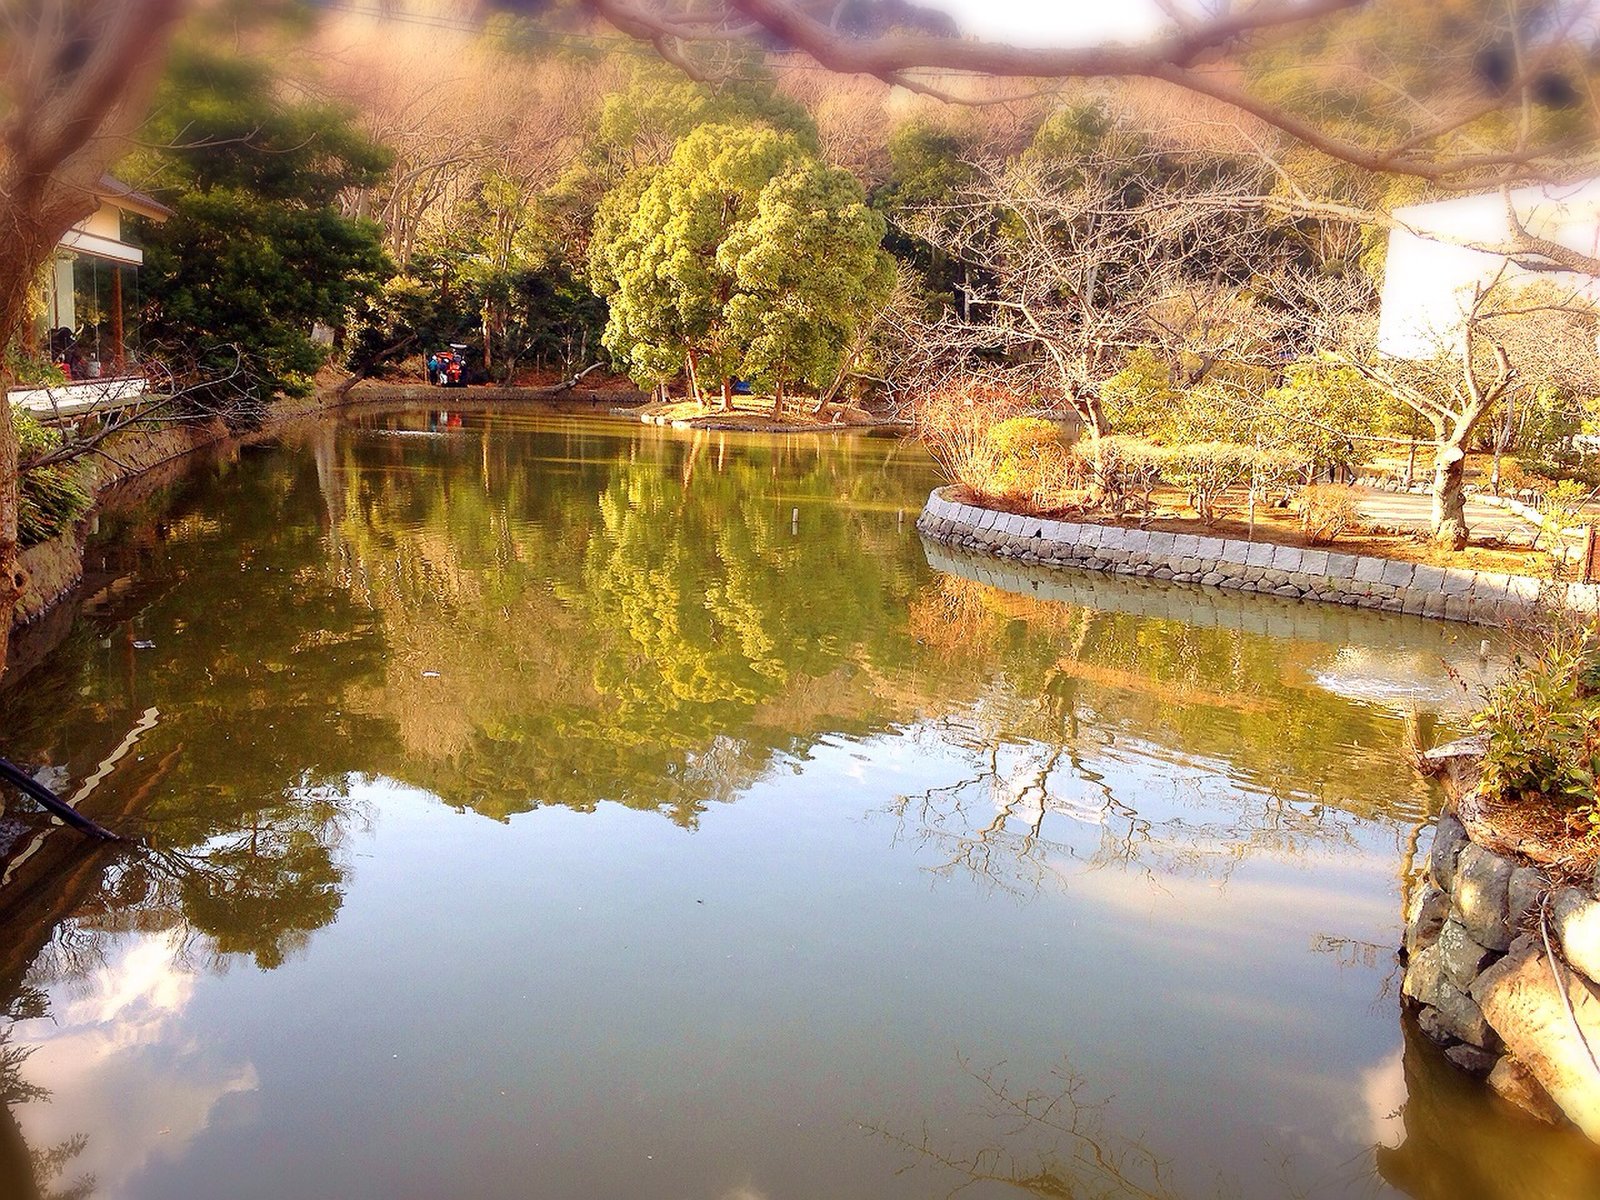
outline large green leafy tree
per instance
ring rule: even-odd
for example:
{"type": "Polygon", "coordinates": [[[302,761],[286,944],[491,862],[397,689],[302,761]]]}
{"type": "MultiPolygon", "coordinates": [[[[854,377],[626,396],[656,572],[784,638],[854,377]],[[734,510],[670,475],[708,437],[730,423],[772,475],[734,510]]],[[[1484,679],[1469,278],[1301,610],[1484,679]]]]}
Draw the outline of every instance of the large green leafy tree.
{"type": "Polygon", "coordinates": [[[139,154],[125,169],[131,178],[152,180],[151,188],[175,210],[172,220],[147,232],[144,331],[172,362],[204,379],[228,381],[217,393],[252,408],[277,393],[304,391],[326,354],[310,337],[314,322],[340,326],[354,301],[372,294],[387,271],[377,225],[341,216],[336,201],[343,188],[370,185],[386,166],[388,153],[365,137],[341,108],[286,98],[266,64],[189,49],[177,55],[164,83],[152,142],[164,148],[139,154]]]}
{"type": "Polygon", "coordinates": [[[718,252],[719,261],[732,273],[737,288],[726,309],[736,342],[742,346],[741,373],[771,387],[780,408],[786,384],[799,383],[821,391],[838,375],[848,351],[854,346],[871,312],[887,301],[895,282],[894,260],[881,246],[885,230],[884,219],[866,207],[860,186],[850,175],[811,160],[772,180],[761,190],[753,217],[726,240],[718,252]]]}
{"type": "Polygon", "coordinates": [[[740,372],[777,384],[786,380],[816,382],[835,368],[868,309],[888,292],[891,264],[879,249],[883,222],[867,209],[858,185],[850,177],[819,162],[794,135],[759,126],[705,125],[681,139],[666,165],[630,175],[602,201],[591,246],[591,279],[611,307],[604,343],[641,382],[663,382],[683,368],[697,397],[706,381],[720,380],[724,404],[731,404],[731,377],[740,372]]]}

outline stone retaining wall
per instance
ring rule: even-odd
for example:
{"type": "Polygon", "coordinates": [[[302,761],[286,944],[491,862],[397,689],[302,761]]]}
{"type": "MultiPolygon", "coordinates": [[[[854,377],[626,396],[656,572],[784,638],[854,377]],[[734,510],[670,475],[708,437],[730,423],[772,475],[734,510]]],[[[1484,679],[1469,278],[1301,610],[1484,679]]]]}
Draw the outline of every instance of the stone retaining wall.
{"type": "Polygon", "coordinates": [[[1448,811],[1437,823],[1425,877],[1414,884],[1406,916],[1402,997],[1417,1013],[1419,1026],[1459,1068],[1486,1078],[1495,1091],[1546,1120],[1572,1122],[1596,1141],[1600,1136],[1600,984],[1600,902],[1595,885],[1554,887],[1543,869],[1479,845],[1456,816],[1448,811]]]}
{"type": "Polygon", "coordinates": [[[1226,588],[1246,592],[1322,601],[1487,625],[1501,625],[1527,616],[1537,604],[1559,604],[1584,612],[1600,612],[1600,584],[1549,584],[1536,578],[1408,563],[1391,559],[1195,535],[1027,517],[956,502],[942,489],[933,491],[916,525],[928,539],[1049,566],[1097,570],[1226,588]]]}

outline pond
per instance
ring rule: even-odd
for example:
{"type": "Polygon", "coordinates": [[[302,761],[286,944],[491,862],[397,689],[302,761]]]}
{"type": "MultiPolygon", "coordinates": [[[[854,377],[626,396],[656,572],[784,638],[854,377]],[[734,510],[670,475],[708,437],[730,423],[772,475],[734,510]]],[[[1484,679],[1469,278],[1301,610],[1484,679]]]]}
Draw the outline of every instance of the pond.
{"type": "Polygon", "coordinates": [[[11,827],[0,894],[0,996],[9,1038],[0,1065],[0,1195],[135,1198],[923,1198],[940,1196],[1571,1197],[1600,1195],[1600,1164],[1585,1145],[1507,1114],[1405,1027],[1397,999],[1400,883],[1439,800],[1406,766],[1410,745],[1447,735],[1502,652],[1470,628],[1187,588],[1011,568],[922,545],[913,524],[935,474],[916,446],[882,436],[787,438],[668,431],[595,418],[405,412],[353,413],[189,466],[111,504],[100,519],[81,601],[25,647],[0,699],[0,748],[146,848],[93,854],[56,826],[11,827]]]}

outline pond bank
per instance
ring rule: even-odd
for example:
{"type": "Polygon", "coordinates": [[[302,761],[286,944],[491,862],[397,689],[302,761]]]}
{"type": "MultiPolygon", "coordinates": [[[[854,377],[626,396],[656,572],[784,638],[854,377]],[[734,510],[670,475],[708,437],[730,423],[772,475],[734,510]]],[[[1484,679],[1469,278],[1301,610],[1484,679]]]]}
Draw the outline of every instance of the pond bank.
{"type": "Polygon", "coordinates": [[[1406,905],[1404,1002],[1416,1014],[1419,1027],[1457,1067],[1486,1080],[1493,1091],[1544,1121],[1573,1124],[1592,1140],[1600,1143],[1600,964],[1600,879],[1565,881],[1497,840],[1474,816],[1471,792],[1438,819],[1425,875],[1413,883],[1406,905]]]}
{"type": "Polygon", "coordinates": [[[13,631],[32,624],[52,610],[75,589],[84,576],[83,553],[103,497],[109,490],[204,449],[230,443],[243,444],[271,436],[292,422],[366,401],[368,397],[357,392],[343,394],[329,386],[304,399],[277,401],[260,429],[234,432],[221,418],[163,425],[155,429],[131,428],[107,438],[82,464],[84,486],[94,502],[71,531],[23,550],[18,564],[26,577],[23,593],[11,616],[13,631]]]}
{"type": "Polygon", "coordinates": [[[342,390],[339,384],[322,387],[310,398],[276,401],[260,429],[234,432],[221,419],[169,425],[152,430],[132,428],[108,440],[86,463],[84,484],[95,502],[73,531],[23,550],[19,564],[27,579],[22,597],[13,612],[12,629],[19,629],[38,620],[68,596],[83,578],[83,550],[102,496],[112,488],[205,448],[231,443],[242,445],[275,435],[287,425],[328,412],[371,404],[428,402],[430,406],[475,409],[485,405],[513,403],[548,412],[593,412],[628,394],[594,389],[555,387],[479,387],[446,390],[424,385],[363,381],[342,390]]]}
{"type": "Polygon", "coordinates": [[[742,398],[746,403],[731,410],[704,407],[692,401],[653,402],[611,410],[614,414],[636,419],[645,424],[683,430],[736,431],[780,434],[861,431],[889,428],[909,429],[909,421],[880,416],[851,405],[833,405],[826,420],[804,403],[796,403],[780,417],[772,416],[770,404],[750,403],[748,398],[742,398]]]}
{"type": "Polygon", "coordinates": [[[925,538],[1022,561],[1153,578],[1302,600],[1313,600],[1496,627],[1528,616],[1540,604],[1557,604],[1589,614],[1600,610],[1600,585],[1550,583],[1533,577],[1417,564],[1397,560],[1256,542],[1027,517],[957,502],[950,497],[951,488],[940,488],[931,493],[917,526],[925,538]]]}
{"type": "Polygon", "coordinates": [[[431,408],[450,409],[492,402],[526,404],[543,410],[588,413],[607,410],[620,402],[637,404],[646,397],[639,391],[569,387],[563,384],[530,387],[524,386],[477,385],[461,388],[441,388],[424,383],[397,383],[378,380],[364,380],[350,387],[345,398],[346,403],[386,402],[425,403],[431,408]]]}

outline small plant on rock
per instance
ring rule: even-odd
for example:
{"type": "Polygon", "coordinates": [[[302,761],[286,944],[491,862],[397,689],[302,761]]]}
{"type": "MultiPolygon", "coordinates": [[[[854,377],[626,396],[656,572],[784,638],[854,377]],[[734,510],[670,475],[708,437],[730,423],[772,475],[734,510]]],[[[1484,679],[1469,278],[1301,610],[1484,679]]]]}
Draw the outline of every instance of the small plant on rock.
{"type": "Polygon", "coordinates": [[[1546,639],[1517,655],[1511,671],[1485,694],[1485,705],[1473,717],[1473,727],[1487,738],[1479,792],[1489,802],[1527,804],[1546,802],[1566,811],[1569,826],[1587,832],[1596,824],[1595,790],[1600,771],[1600,639],[1593,628],[1557,626],[1546,639]]]}

